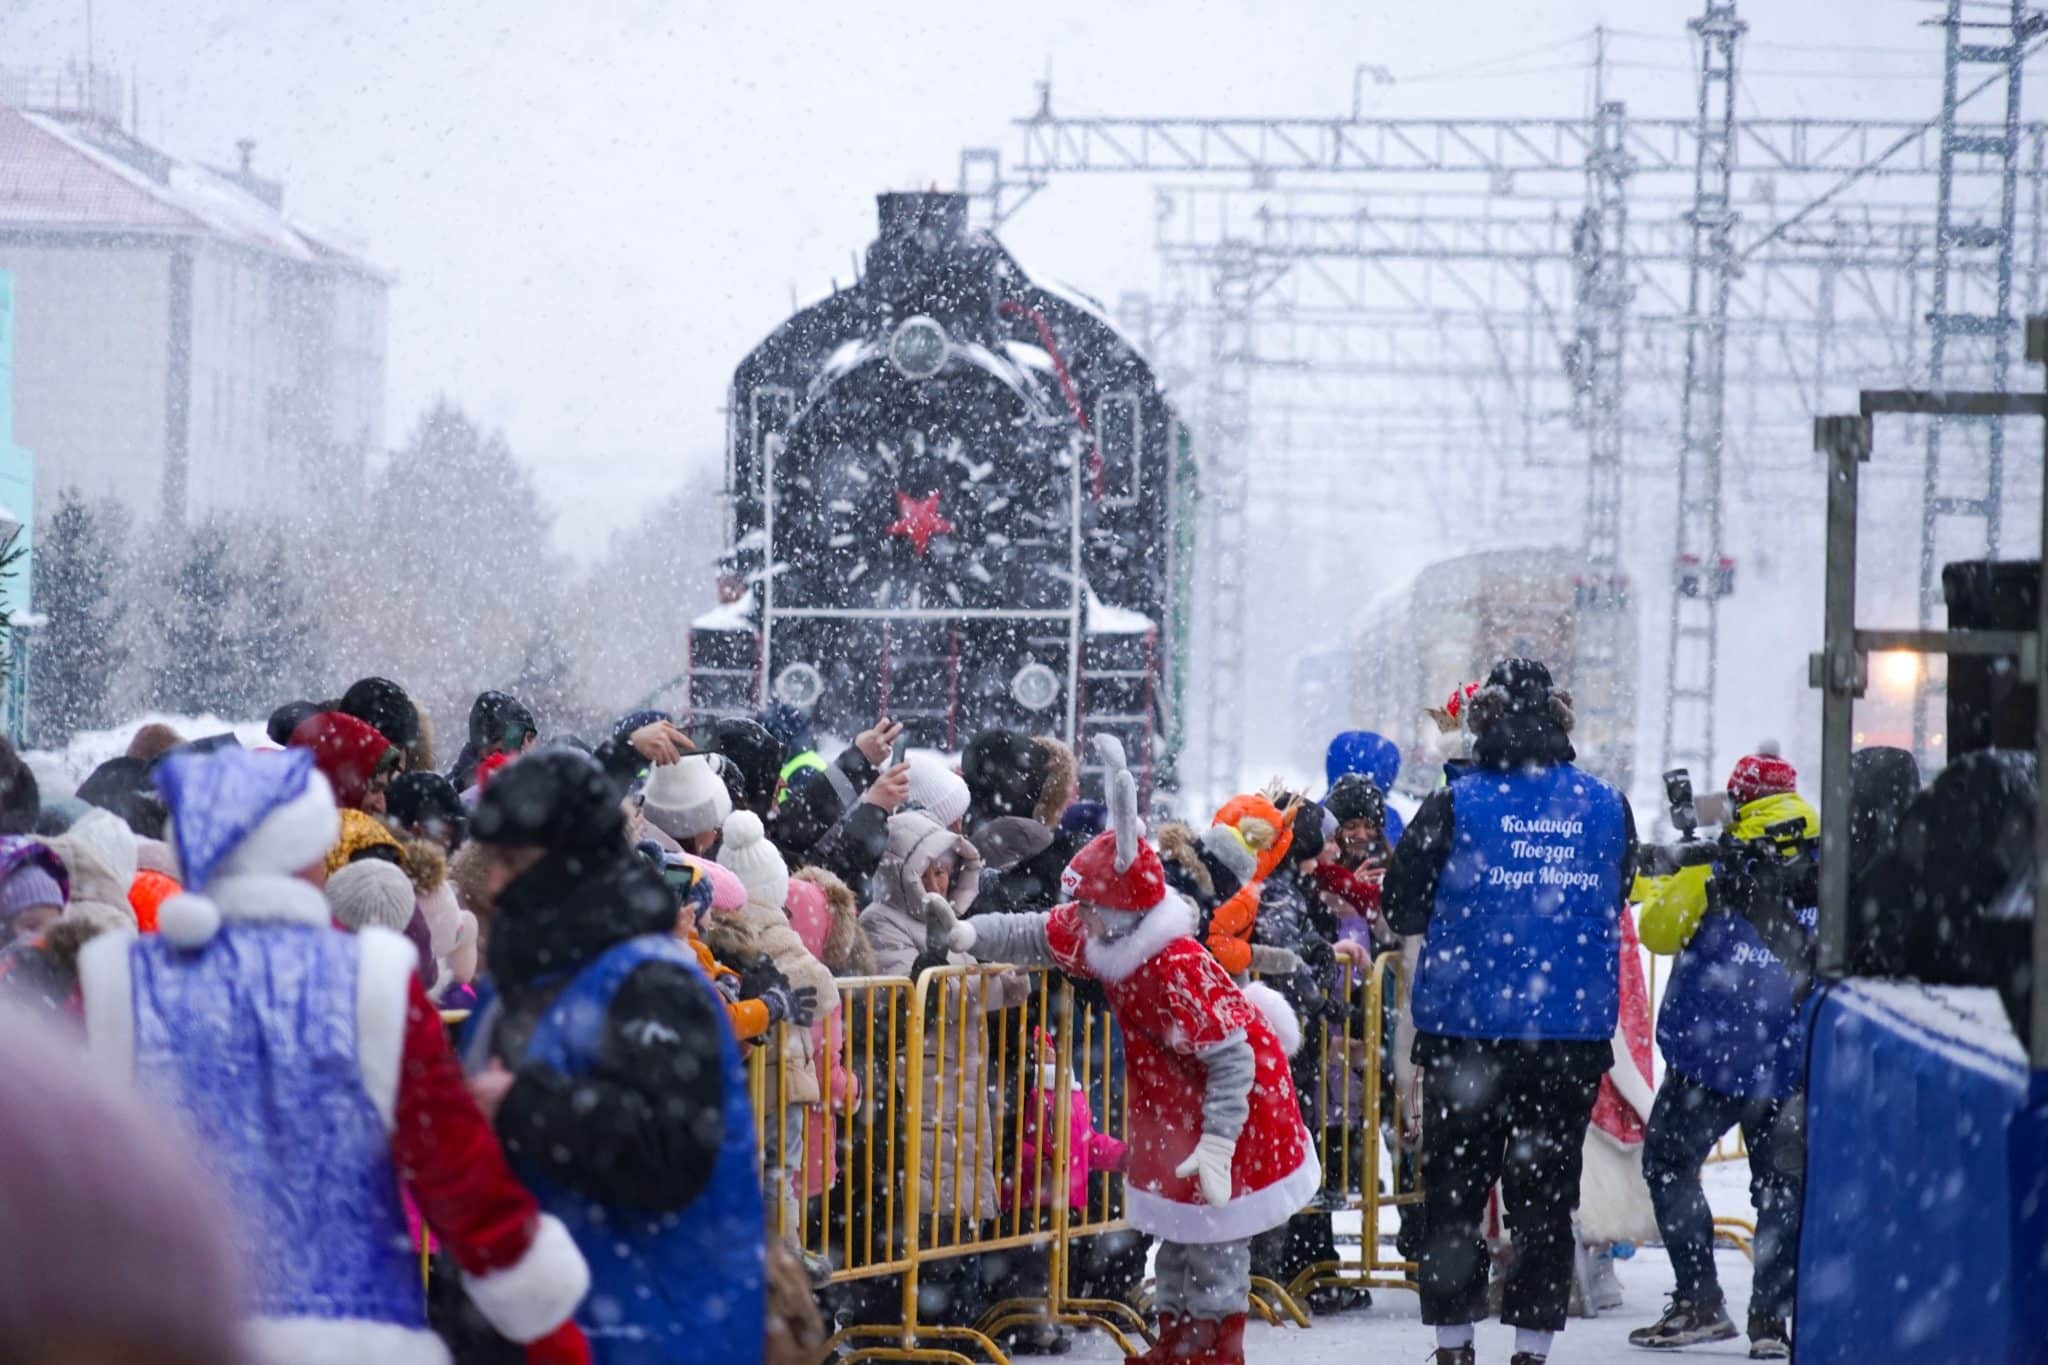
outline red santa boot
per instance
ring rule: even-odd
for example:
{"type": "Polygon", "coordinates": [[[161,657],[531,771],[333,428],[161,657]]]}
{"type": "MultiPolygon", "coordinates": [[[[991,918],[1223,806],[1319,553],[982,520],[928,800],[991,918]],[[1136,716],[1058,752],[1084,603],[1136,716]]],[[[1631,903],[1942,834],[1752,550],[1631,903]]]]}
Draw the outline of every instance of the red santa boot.
{"type": "Polygon", "coordinates": [[[1168,1311],[1161,1311],[1158,1316],[1157,1340],[1147,1350],[1127,1360],[1125,1365],[1168,1365],[1176,1358],[1171,1354],[1173,1343],[1178,1339],[1181,1316],[1168,1311]]]}
{"type": "Polygon", "coordinates": [[[1189,1316],[1179,1319],[1179,1332],[1166,1359],[1174,1365],[1204,1365],[1225,1359],[1214,1354],[1226,1322],[1189,1316]]]}
{"type": "Polygon", "coordinates": [[[1245,1313],[1236,1313],[1215,1324],[1215,1335],[1206,1353],[1195,1358],[1199,1365],[1245,1365],[1243,1341],[1247,1318],[1245,1313]]]}

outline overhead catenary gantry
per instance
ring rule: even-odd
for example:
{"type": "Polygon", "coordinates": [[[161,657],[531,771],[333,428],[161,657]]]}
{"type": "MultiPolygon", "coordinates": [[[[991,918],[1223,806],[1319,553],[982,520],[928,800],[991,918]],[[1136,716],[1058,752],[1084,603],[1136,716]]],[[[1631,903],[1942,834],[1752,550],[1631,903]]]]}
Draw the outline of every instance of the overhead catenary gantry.
{"type": "MultiPolygon", "coordinates": [[[[1246,443],[1284,415],[1290,445],[1305,431],[1289,392],[1326,393],[1317,376],[1338,376],[1351,411],[1409,424],[1432,391],[1474,404],[1454,425],[1483,433],[1497,457],[1548,468],[1583,461],[1585,547],[1596,562],[1620,557],[1621,473],[1678,472],[1670,578],[1664,679],[1660,758],[1714,769],[1719,590],[1734,586],[1719,522],[1727,468],[1742,495],[1758,471],[1782,467],[1777,438],[1827,405],[1831,385],[1916,383],[1926,375],[1929,293],[1940,256],[1995,247],[2003,232],[2007,292],[1981,312],[2007,317],[2015,251],[2039,281],[2042,125],[2018,123],[2015,93],[2002,121],[1965,120],[1962,108],[1978,87],[1950,79],[1945,115],[1918,119],[1740,118],[1735,104],[1739,20],[1732,0],[1706,0],[1695,29],[1699,84],[1692,116],[1644,118],[1599,97],[1584,117],[1556,119],[1305,118],[1065,118],[1042,86],[1037,112],[1016,122],[1016,149],[963,152],[961,178],[982,222],[997,224],[1052,181],[1074,175],[1180,177],[1159,217],[1163,290],[1150,301],[1147,327],[1179,351],[1206,404],[1205,480],[1220,502],[1253,495],[1240,478],[1246,443]],[[2024,222],[1980,191],[2016,186],[2024,222]]],[[[1201,781],[1218,790],[1241,777],[1227,691],[1207,708],[1201,781]]],[[[1198,616],[1208,647],[1242,639],[1241,578],[1217,578],[1198,616]]],[[[2033,43],[2015,4],[2009,42],[1960,46],[1950,65],[2004,59],[2016,73],[2033,43]]],[[[1959,360],[1975,383],[2002,384],[1995,354],[1959,360]]]]}

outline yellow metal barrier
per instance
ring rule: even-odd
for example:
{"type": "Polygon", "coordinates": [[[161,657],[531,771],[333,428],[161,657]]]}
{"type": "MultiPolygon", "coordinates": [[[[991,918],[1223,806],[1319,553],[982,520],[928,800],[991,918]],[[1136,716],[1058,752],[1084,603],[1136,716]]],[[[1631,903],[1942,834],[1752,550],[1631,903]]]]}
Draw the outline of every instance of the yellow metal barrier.
{"type": "Polygon", "coordinates": [[[1341,1259],[1319,1263],[1301,1271],[1287,1289],[1296,1300],[1321,1287],[1416,1289],[1415,1263],[1382,1253],[1382,1230],[1387,1214],[1420,1205],[1421,1195],[1414,1162],[1404,1162],[1398,1140],[1389,1145],[1385,1132],[1402,1133],[1406,1098],[1395,1093],[1393,1113],[1385,1112],[1386,1069],[1393,1054],[1383,1035],[1392,1004],[1405,1002],[1406,974],[1400,954],[1391,951],[1378,957],[1362,975],[1347,963],[1340,965],[1337,1019],[1323,1024],[1322,1051],[1313,1109],[1318,1119],[1315,1135],[1324,1171],[1324,1189],[1315,1208],[1358,1213],[1361,1222],[1357,1261],[1341,1259]],[[1394,1155],[1382,1165],[1383,1152],[1394,1155]]]}
{"type": "MultiPolygon", "coordinates": [[[[1008,1363],[998,1342],[1008,1331],[1059,1323],[1101,1332],[1129,1355],[1141,1351],[1152,1335],[1134,1305],[1073,1293],[1075,1251],[1090,1239],[1126,1231],[1122,1179],[1114,1171],[1089,1169],[1081,1203],[1073,1202],[1069,1174],[1086,1156],[1073,1150],[1075,1099],[1085,1096],[1098,1129],[1127,1140],[1130,1122],[1115,1025],[1108,1012],[1076,1004],[1074,989],[1057,973],[983,965],[931,969],[919,976],[842,979],[837,1015],[803,1036],[781,1025],[751,1052],[749,1072],[770,1229],[804,1252],[826,1285],[900,1277],[875,1289],[900,1302],[900,1321],[848,1325],[830,1339],[849,1359],[1008,1363]],[[997,1302],[974,1325],[927,1323],[920,1296],[939,1263],[991,1253],[1045,1256],[1043,1291],[997,1302]]],[[[1342,967],[1341,999],[1359,1008],[1326,1025],[1314,1107],[1326,1188],[1312,1209],[1357,1212],[1362,1225],[1358,1256],[1311,1266],[1287,1286],[1255,1281],[1251,1310],[1269,1321],[1309,1322],[1296,1300],[1323,1285],[1414,1288],[1414,1264],[1382,1253],[1381,1230],[1389,1214],[1419,1202],[1419,1188],[1382,1126],[1401,1131],[1400,1100],[1385,1114],[1382,1028],[1406,984],[1399,954],[1387,954],[1362,972],[1342,967]]]]}

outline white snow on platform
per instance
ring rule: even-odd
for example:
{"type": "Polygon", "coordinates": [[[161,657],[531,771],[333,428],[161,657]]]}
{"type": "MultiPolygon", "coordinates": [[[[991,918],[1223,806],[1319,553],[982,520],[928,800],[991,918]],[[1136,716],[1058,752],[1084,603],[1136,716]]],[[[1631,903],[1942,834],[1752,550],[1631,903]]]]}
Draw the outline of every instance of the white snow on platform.
{"type": "MultiPolygon", "coordinates": [[[[1284,1362],[1288,1365],[1426,1365],[1434,1346],[1434,1331],[1421,1322],[1418,1295],[1408,1291],[1374,1291],[1374,1304],[1369,1310],[1316,1319],[1310,1328],[1270,1327],[1255,1321],[1246,1334],[1246,1357],[1250,1365],[1284,1362]]],[[[1660,1317],[1673,1282],[1668,1259],[1660,1247],[1645,1247],[1616,1267],[1626,1298],[1624,1306],[1593,1319],[1571,1319],[1552,1347],[1550,1365],[1640,1365],[1659,1360],[1747,1360],[1747,1337],[1676,1352],[1652,1352],[1629,1346],[1626,1335],[1660,1317]]],[[[1715,1215],[1753,1220],[1747,1189],[1747,1162],[1710,1163],[1705,1172],[1706,1191],[1715,1215]]],[[[1739,1251],[1717,1247],[1716,1264],[1731,1318],[1741,1327],[1745,1319],[1752,1265],[1739,1251]]],[[[1505,1365],[1513,1350],[1514,1331],[1491,1320],[1477,1327],[1479,1365],[1505,1365]]],[[[1083,1332],[1065,1361],[1113,1362],[1123,1359],[1105,1338],[1083,1332]]]]}

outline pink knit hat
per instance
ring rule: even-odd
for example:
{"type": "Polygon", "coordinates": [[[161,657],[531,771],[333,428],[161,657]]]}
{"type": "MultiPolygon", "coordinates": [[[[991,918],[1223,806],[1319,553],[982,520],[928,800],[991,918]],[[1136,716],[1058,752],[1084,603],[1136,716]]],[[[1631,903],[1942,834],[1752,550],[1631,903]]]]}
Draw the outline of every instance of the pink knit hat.
{"type": "Polygon", "coordinates": [[[792,926],[810,955],[822,958],[833,925],[833,914],[825,888],[803,878],[792,878],[786,896],[785,909],[792,926]]]}
{"type": "Polygon", "coordinates": [[[118,1345],[123,1359],[144,1362],[173,1358],[242,1364],[241,1293],[226,1223],[227,1201],[184,1146],[182,1126],[100,1079],[73,1040],[34,1015],[0,1006],[0,1194],[0,1359],[38,1358],[71,1337],[118,1345]]]}
{"type": "Polygon", "coordinates": [[[709,879],[712,890],[712,913],[734,913],[745,905],[747,897],[746,888],[737,875],[723,865],[687,852],[681,852],[680,857],[709,879]]]}

